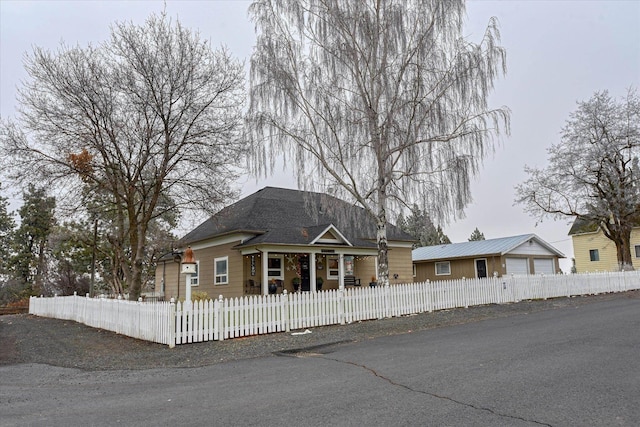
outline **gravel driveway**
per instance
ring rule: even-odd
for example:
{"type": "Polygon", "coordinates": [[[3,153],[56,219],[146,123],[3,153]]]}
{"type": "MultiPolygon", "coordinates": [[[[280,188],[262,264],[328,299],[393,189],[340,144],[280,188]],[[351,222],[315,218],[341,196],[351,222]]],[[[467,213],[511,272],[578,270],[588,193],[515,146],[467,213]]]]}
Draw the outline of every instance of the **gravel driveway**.
{"type": "Polygon", "coordinates": [[[172,367],[194,367],[210,365],[232,360],[270,356],[279,352],[288,352],[331,344],[362,341],[386,335],[405,334],[420,330],[435,328],[499,317],[524,315],[534,312],[590,304],[609,299],[622,298],[640,299],[640,290],[623,293],[522,302],[516,304],[492,305],[442,311],[374,321],[360,322],[342,326],[329,326],[310,329],[311,333],[300,335],[280,333],[219,341],[180,345],[172,349],[164,345],[142,341],[102,330],[92,328],[75,322],[38,317],[26,314],[0,316],[0,365],[35,363],[88,370],[144,369],[172,367]]]}

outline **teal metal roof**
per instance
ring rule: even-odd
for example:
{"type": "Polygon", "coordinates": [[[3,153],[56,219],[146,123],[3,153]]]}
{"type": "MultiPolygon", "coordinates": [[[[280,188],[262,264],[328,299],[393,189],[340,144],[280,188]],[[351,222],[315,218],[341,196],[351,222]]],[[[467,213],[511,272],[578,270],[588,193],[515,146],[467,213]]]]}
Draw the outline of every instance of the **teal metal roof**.
{"type": "Polygon", "coordinates": [[[560,257],[565,257],[562,253],[552,246],[534,234],[526,234],[522,235],[501,238],[450,244],[430,246],[417,248],[412,251],[412,257],[413,261],[426,261],[494,255],[504,255],[508,253],[524,243],[532,239],[542,246],[560,257]]]}

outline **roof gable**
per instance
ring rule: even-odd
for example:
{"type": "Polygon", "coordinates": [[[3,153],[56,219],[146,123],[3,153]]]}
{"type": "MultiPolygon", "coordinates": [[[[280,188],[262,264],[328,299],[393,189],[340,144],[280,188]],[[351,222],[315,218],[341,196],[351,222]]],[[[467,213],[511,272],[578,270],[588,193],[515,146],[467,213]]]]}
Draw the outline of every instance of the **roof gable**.
{"type": "Polygon", "coordinates": [[[311,244],[342,244],[352,246],[352,245],[333,224],[331,224],[321,232],[316,238],[311,241],[311,244]]]}

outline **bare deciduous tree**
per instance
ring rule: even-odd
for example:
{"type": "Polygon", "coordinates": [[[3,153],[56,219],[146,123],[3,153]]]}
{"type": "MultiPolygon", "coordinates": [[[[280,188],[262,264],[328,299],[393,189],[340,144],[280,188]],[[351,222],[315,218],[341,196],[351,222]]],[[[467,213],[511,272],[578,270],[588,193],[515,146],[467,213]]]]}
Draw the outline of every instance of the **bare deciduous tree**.
{"type": "Polygon", "coordinates": [[[163,15],[152,15],[142,27],[129,23],[119,23],[113,26],[110,40],[97,47],[70,47],[63,45],[55,53],[36,47],[24,62],[30,77],[19,91],[20,113],[16,122],[4,122],[0,136],[4,159],[11,159],[4,166],[11,169],[12,177],[19,182],[38,180],[69,191],[64,201],[78,200],[80,204],[98,206],[90,215],[107,216],[111,224],[109,240],[113,246],[132,300],[139,295],[145,259],[148,227],[151,221],[185,207],[211,209],[227,199],[233,193],[229,184],[236,178],[238,160],[243,154],[239,137],[244,97],[244,67],[224,49],[214,49],[198,35],[163,15]]]}
{"type": "Polygon", "coordinates": [[[491,20],[479,45],[462,37],[465,6],[464,1],[408,0],[256,0],[249,9],[258,31],[257,43],[251,63],[251,80],[249,117],[253,172],[258,175],[269,172],[280,154],[294,167],[300,186],[310,190],[332,191],[336,195],[361,205],[377,221],[378,279],[388,285],[386,225],[390,215],[416,203],[436,220],[461,212],[470,200],[470,177],[478,172],[482,157],[493,147],[494,137],[503,130],[508,132],[509,114],[507,108],[489,109],[487,100],[497,77],[506,72],[505,51],[498,43],[499,35],[496,19],[491,20]]]}
{"type": "Polygon", "coordinates": [[[577,110],[571,114],[562,131],[560,142],[549,149],[549,165],[544,169],[524,167],[529,176],[525,182],[517,186],[517,202],[523,204],[528,212],[543,219],[546,215],[571,217],[597,224],[602,230],[605,236],[615,243],[620,269],[632,269],[630,242],[631,229],[640,223],[640,99],[635,89],[629,89],[625,97],[616,102],[606,91],[598,92],[588,101],[579,102],[577,110]]]}

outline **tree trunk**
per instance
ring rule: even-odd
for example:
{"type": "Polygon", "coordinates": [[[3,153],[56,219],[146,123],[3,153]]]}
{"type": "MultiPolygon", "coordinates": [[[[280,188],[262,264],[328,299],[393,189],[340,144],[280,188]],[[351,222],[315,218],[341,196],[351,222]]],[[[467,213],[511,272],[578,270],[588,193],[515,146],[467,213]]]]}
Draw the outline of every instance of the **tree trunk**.
{"type": "Polygon", "coordinates": [[[39,295],[44,293],[44,278],[46,266],[45,254],[45,250],[46,240],[42,239],[38,246],[38,256],[36,270],[34,280],[34,291],[39,295]]]}
{"type": "Polygon", "coordinates": [[[613,241],[616,246],[618,266],[620,271],[630,271],[634,269],[632,262],[630,238],[631,240],[631,227],[617,224],[604,224],[601,228],[606,237],[613,241]]]}
{"type": "Polygon", "coordinates": [[[388,248],[386,228],[386,220],[382,221],[378,216],[377,227],[377,240],[378,260],[377,281],[380,286],[387,286],[389,282],[388,248]]]}
{"type": "Polygon", "coordinates": [[[620,231],[619,238],[615,240],[616,248],[617,252],[617,256],[619,267],[621,271],[630,271],[634,270],[632,262],[630,239],[631,231],[630,229],[625,229],[620,231]]]}
{"type": "Polygon", "coordinates": [[[378,214],[376,219],[377,231],[376,235],[378,255],[377,281],[380,286],[388,286],[389,284],[388,244],[387,237],[386,196],[386,194],[383,187],[381,186],[378,192],[378,214]]]}

